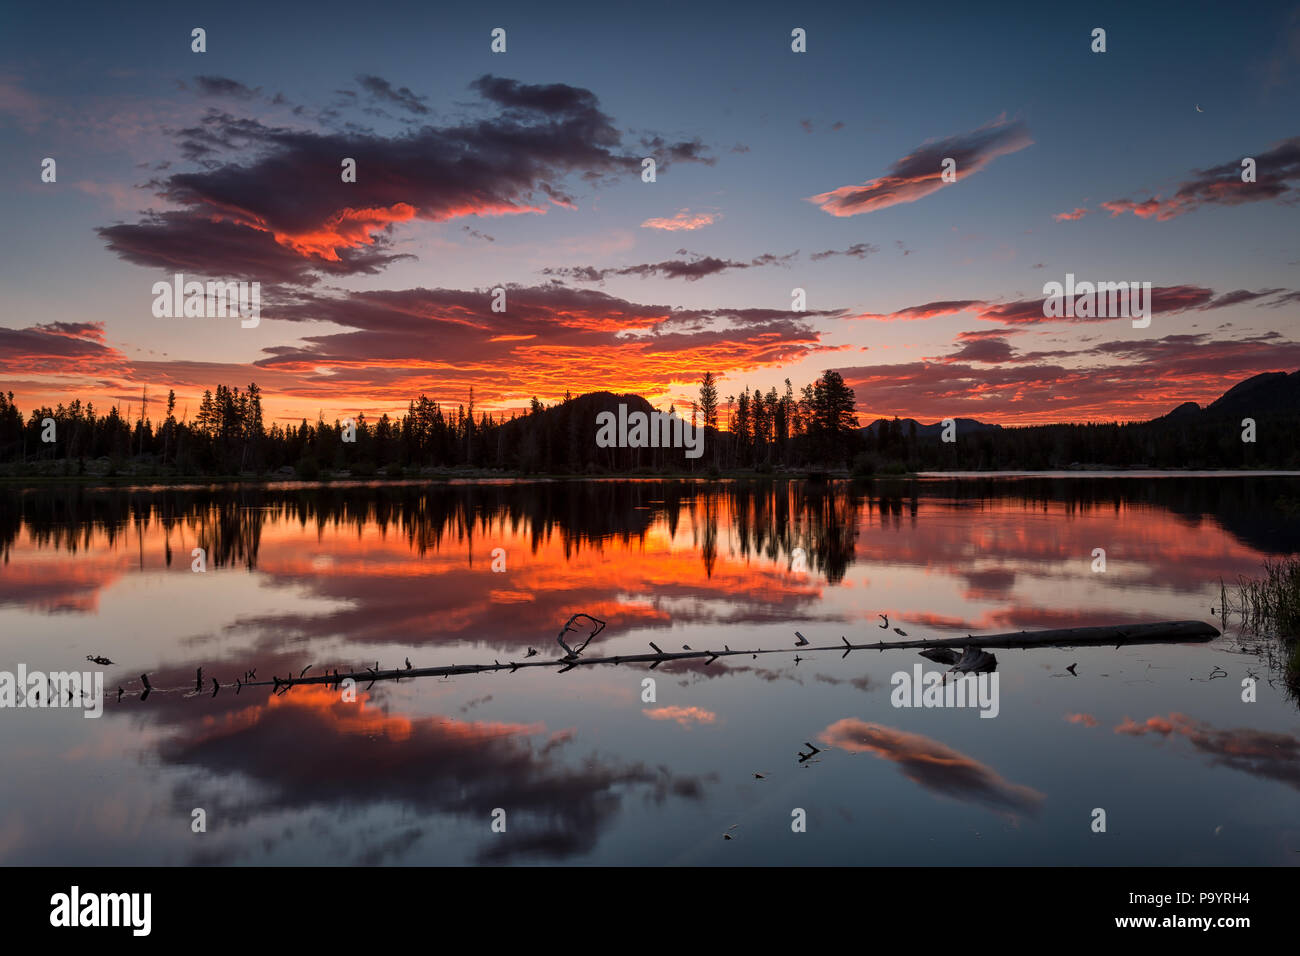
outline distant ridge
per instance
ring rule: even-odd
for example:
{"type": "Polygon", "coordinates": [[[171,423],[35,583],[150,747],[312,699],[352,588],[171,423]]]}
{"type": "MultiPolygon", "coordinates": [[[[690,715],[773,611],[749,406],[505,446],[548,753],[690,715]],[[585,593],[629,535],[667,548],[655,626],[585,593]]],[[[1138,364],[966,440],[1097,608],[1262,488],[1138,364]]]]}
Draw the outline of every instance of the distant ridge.
{"type": "MultiPolygon", "coordinates": [[[[1189,426],[1231,418],[1267,418],[1277,415],[1294,415],[1300,413],[1300,370],[1291,373],[1279,371],[1258,374],[1236,384],[1207,406],[1189,401],[1156,418],[1134,424],[1152,426],[1170,425],[1189,426]]],[[[653,412],[656,408],[639,395],[598,391],[584,394],[545,408],[540,412],[541,420],[556,427],[562,419],[566,432],[570,429],[582,434],[594,434],[597,413],[617,410],[618,404],[627,404],[629,411],[653,412]]],[[[881,417],[858,429],[860,435],[878,440],[881,430],[897,423],[900,437],[907,439],[914,425],[919,440],[939,440],[943,430],[943,422],[923,423],[913,418],[892,419],[881,417]]],[[[960,417],[955,419],[957,434],[1005,433],[1009,430],[1052,428],[1056,425],[1008,426],[960,417]]],[[[530,416],[526,415],[504,425],[507,440],[524,437],[530,416]]],[[[719,433],[709,428],[711,441],[719,433]]],[[[689,421],[691,413],[687,407],[683,416],[689,421]]]]}
{"type": "Polygon", "coordinates": [[[859,470],[871,474],[927,470],[1007,471],[1048,469],[1071,470],[1137,469],[1300,469],[1300,372],[1263,372],[1237,383],[1205,407],[1188,401],[1150,420],[1069,422],[1000,427],[972,419],[958,419],[952,445],[942,444],[942,425],[925,425],[910,419],[879,419],[858,432],[867,449],[859,470]]]}
{"type": "MultiPolygon", "coordinates": [[[[1300,370],[1289,373],[1280,371],[1261,373],[1237,383],[1204,408],[1194,401],[1185,402],[1165,414],[1149,420],[1145,424],[1189,424],[1233,417],[1256,417],[1300,413],[1300,370]]],[[[911,425],[915,424],[918,438],[938,438],[942,432],[943,423],[923,424],[912,418],[898,419],[903,436],[908,436],[911,425]]],[[[1002,430],[1004,426],[967,418],[956,418],[957,434],[1002,430]]],[[[881,417],[859,430],[865,435],[876,436],[883,426],[891,424],[893,420],[881,417]]],[[[1045,425],[1017,427],[1050,427],[1045,425]]]]}
{"type": "Polygon", "coordinates": [[[1235,385],[1209,405],[1203,408],[1193,401],[1184,403],[1152,422],[1191,423],[1196,421],[1230,417],[1257,417],[1280,413],[1294,413],[1300,411],[1300,370],[1291,373],[1281,372],[1270,372],[1258,374],[1235,385]]]}
{"type": "MultiPolygon", "coordinates": [[[[898,419],[904,437],[909,434],[911,426],[915,425],[918,438],[939,438],[944,427],[942,421],[931,424],[923,424],[912,418],[898,419]]],[[[981,422],[975,419],[963,418],[955,418],[957,433],[964,434],[986,430],[1001,430],[1003,426],[981,422]]],[[[892,424],[892,419],[880,418],[859,430],[864,434],[875,436],[883,426],[892,424]]]]}

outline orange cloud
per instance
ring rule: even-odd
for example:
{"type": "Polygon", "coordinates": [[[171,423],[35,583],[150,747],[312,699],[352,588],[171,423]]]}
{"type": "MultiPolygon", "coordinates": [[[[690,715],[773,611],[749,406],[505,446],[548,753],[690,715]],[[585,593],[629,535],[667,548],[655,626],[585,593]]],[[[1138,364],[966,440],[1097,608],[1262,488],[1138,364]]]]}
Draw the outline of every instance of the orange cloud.
{"type": "Polygon", "coordinates": [[[275,233],[275,240],[305,256],[316,256],[326,261],[339,262],[338,250],[371,244],[375,233],[393,223],[410,220],[416,216],[416,208],[405,202],[386,207],[376,207],[359,209],[345,208],[333,214],[315,230],[295,234],[275,233]]]}
{"type": "Polygon", "coordinates": [[[648,219],[641,223],[641,227],[670,231],[693,231],[712,224],[721,218],[721,214],[707,213],[691,213],[686,209],[682,209],[675,216],[668,218],[654,218],[648,219]]]}
{"type": "Polygon", "coordinates": [[[1088,212],[1087,208],[1077,207],[1071,212],[1058,213],[1053,215],[1053,220],[1058,222],[1063,221],[1073,221],[1083,218],[1088,212]]]}

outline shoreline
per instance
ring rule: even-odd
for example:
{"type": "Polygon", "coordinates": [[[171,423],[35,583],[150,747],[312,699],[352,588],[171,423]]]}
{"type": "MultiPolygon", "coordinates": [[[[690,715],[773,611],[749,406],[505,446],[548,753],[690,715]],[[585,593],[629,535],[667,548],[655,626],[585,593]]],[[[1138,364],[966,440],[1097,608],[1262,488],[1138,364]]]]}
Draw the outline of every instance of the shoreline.
{"type": "Polygon", "coordinates": [[[735,481],[834,481],[965,480],[1033,478],[1129,478],[1293,478],[1300,479],[1300,470],[1262,469],[1104,469],[1083,468],[1054,470],[927,471],[890,474],[856,475],[846,470],[815,470],[767,473],[739,470],[702,474],[689,472],[588,474],[506,472],[480,469],[442,470],[428,474],[393,476],[324,475],[308,479],[282,475],[0,475],[0,488],[38,488],[58,486],[102,486],[128,488],[184,488],[246,485],[264,487],[320,487],[403,486],[427,484],[636,481],[681,481],[704,482],[735,481]]]}

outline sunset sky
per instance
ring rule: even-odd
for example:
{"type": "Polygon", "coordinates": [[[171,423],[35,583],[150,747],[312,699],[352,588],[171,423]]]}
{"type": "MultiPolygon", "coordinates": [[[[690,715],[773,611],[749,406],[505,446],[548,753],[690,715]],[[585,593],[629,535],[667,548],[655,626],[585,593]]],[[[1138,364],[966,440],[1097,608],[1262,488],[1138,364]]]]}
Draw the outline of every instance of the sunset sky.
{"type": "Polygon", "coordinates": [[[721,376],[721,394],[807,382],[834,367],[856,391],[860,416],[971,417],[1007,424],[1154,417],[1187,400],[1207,403],[1245,376],[1300,367],[1300,4],[1011,7],[996,16],[973,7],[747,4],[743,14],[692,4],[623,5],[243,4],[8,5],[0,15],[0,200],[0,385],[24,410],[81,397],[104,407],[178,393],[178,412],[193,412],[204,387],[259,384],[272,420],[399,412],[417,395],[495,412],[599,389],[640,393],[662,407],[691,401],[705,370],[721,376]],[[255,329],[230,318],[154,318],[152,284],[180,272],[188,278],[260,281],[263,317],[255,329]],[[1043,283],[1077,279],[1152,283],[1153,322],[1043,318],[1043,283]],[[938,180],[943,157],[957,160],[957,183],[938,180]],[[1090,52],[1094,27],[1107,29],[1107,53],[1090,52]],[[1257,182],[1241,183],[1242,158],[1257,160],[1257,182]],[[490,52],[492,28],[506,29],[506,53],[490,52]],[[207,53],[191,52],[192,28],[206,29],[207,53]],[[343,158],[357,159],[357,182],[340,181],[343,158]],[[57,182],[41,182],[42,158],[57,160],[57,182]],[[807,30],[807,53],[791,52],[793,28],[807,30]],[[657,182],[642,182],[642,158],[657,159],[657,182]],[[791,311],[792,289],[806,290],[807,311],[791,311]],[[506,288],[506,312],[491,311],[495,287],[506,288]]]}

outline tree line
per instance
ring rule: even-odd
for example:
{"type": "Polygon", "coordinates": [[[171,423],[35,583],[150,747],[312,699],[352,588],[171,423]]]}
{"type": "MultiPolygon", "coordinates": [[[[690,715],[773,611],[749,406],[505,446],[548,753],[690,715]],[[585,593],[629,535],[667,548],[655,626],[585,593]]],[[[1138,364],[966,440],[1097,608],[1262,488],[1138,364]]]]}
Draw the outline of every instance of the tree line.
{"type": "Polygon", "coordinates": [[[689,423],[705,430],[704,454],[698,461],[685,459],[679,449],[604,449],[595,447],[596,415],[622,401],[652,407],[639,396],[602,393],[566,397],[549,406],[534,397],[526,411],[512,414],[476,412],[472,388],[466,404],[442,404],[422,395],[409,401],[405,414],[265,424],[262,390],[221,385],[205,392],[195,415],[177,414],[174,391],[162,402],[150,402],[146,392],[124,412],[116,403],[105,414],[81,399],[21,414],[12,393],[0,393],[0,464],[8,473],[85,474],[121,473],[167,476],[289,473],[305,479],[343,470],[357,476],[418,474],[421,469],[484,469],[551,474],[698,473],[845,470],[863,476],[921,471],[1059,469],[1077,464],[1116,467],[1203,468],[1300,467],[1300,414],[1283,410],[1259,417],[1260,440],[1245,443],[1231,421],[1206,417],[1133,423],[1096,423],[960,430],[950,444],[931,434],[918,435],[914,422],[880,420],[868,429],[859,428],[854,391],[835,370],[829,370],[797,392],[788,378],[783,389],[745,389],[722,397],[717,376],[705,372],[689,411],[689,423]]]}
{"type": "MultiPolygon", "coordinates": [[[[550,406],[533,397],[527,412],[495,415],[475,411],[472,388],[467,404],[445,405],[423,395],[410,401],[405,414],[371,418],[360,412],[354,418],[265,424],[262,390],[254,383],[243,389],[224,385],[205,391],[196,414],[178,417],[174,390],[169,392],[156,421],[150,416],[147,392],[124,412],[116,403],[103,414],[90,401],[35,408],[25,418],[11,393],[0,393],[0,463],[62,463],[59,474],[85,474],[88,461],[108,459],[112,468],[180,475],[261,474],[291,468],[298,477],[316,478],[323,470],[346,470],[355,475],[401,473],[410,468],[471,468],[575,474],[620,468],[618,460],[603,463],[595,442],[595,410],[608,402],[570,395],[550,406]]],[[[706,456],[698,467],[759,468],[836,456],[857,427],[853,393],[832,370],[802,390],[798,400],[788,379],[784,395],[746,390],[720,404],[715,377],[709,372],[701,383],[699,403],[692,402],[691,424],[706,429],[706,456]]],[[[682,471],[683,463],[666,451],[652,463],[642,457],[628,462],[633,470],[651,467],[682,471]]]]}

